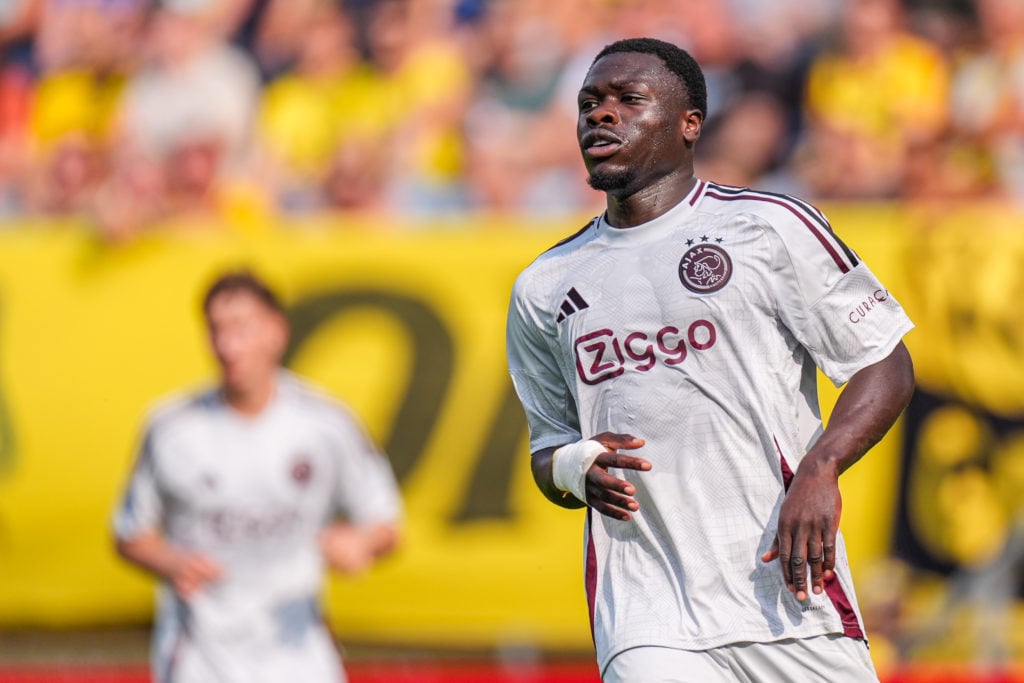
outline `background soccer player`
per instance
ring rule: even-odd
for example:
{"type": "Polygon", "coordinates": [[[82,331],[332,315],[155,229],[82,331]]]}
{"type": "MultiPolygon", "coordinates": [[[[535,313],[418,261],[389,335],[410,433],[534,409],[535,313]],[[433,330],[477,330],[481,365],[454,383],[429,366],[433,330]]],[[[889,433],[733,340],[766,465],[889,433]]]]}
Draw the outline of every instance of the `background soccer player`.
{"type": "Polygon", "coordinates": [[[153,642],[152,661],[155,681],[180,683],[335,682],[345,680],[340,658],[317,607],[325,563],[347,573],[361,572],[396,545],[401,505],[398,489],[389,465],[345,408],[279,367],[288,342],[288,326],[276,297],[260,280],[248,273],[230,273],[215,281],[203,304],[212,348],[222,375],[217,388],[168,402],[149,420],[137,462],[115,521],[118,552],[127,559],[162,579],[153,642]]]}
{"type": "Polygon", "coordinates": [[[591,186],[607,194],[607,211],[575,235],[543,254],[520,275],[514,288],[507,330],[509,369],[530,423],[533,476],[548,499],[565,507],[590,506],[586,520],[586,586],[599,664],[605,681],[877,681],[867,648],[841,536],[839,476],[883,436],[908,402],[914,387],[912,364],[901,337],[913,326],[895,299],[851,250],[839,240],[820,211],[798,199],[699,180],[693,176],[693,153],[707,109],[703,74],[689,53],[652,38],[613,42],[596,56],[579,93],[578,139],[591,186]],[[821,424],[816,388],[816,367],[843,388],[826,430],[821,424]]]}

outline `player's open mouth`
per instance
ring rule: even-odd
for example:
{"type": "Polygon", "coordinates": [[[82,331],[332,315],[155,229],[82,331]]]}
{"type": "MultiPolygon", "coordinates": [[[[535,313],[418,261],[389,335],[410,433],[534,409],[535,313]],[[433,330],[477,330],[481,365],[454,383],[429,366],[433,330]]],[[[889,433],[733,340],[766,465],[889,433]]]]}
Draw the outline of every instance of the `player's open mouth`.
{"type": "Polygon", "coordinates": [[[604,158],[612,155],[618,151],[622,146],[622,142],[616,137],[609,132],[604,130],[593,130],[584,135],[581,141],[581,145],[586,155],[592,158],[604,158]]]}
{"type": "Polygon", "coordinates": [[[604,158],[612,155],[622,147],[621,143],[601,140],[590,145],[585,148],[586,153],[593,158],[604,158]]]}

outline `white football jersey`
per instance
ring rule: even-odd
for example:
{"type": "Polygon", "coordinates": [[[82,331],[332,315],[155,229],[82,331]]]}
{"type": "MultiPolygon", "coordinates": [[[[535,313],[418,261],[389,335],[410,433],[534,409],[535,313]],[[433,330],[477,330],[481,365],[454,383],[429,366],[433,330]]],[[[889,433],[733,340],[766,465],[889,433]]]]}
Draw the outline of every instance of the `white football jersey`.
{"type": "Polygon", "coordinates": [[[628,230],[609,226],[601,216],[536,259],[516,280],[509,315],[507,339],[510,374],[529,420],[531,452],[568,443],[606,431],[632,434],[647,441],[643,448],[628,452],[653,462],[650,472],[613,471],[635,485],[640,509],[628,523],[587,511],[585,539],[585,581],[600,668],[616,654],[635,645],[703,649],[744,641],[762,642],[832,633],[864,637],[842,539],[837,544],[836,578],[823,594],[801,603],[786,589],[778,562],[763,564],[759,558],[771,546],[786,485],[822,429],[816,386],[816,365],[839,386],[860,369],[885,358],[913,325],[898,303],[855,254],[838,239],[819,210],[795,198],[698,181],[687,198],[664,215],[628,230]]]}
{"type": "Polygon", "coordinates": [[[207,586],[185,604],[166,586],[161,586],[154,635],[153,669],[157,681],[273,682],[286,680],[334,683],[344,679],[336,649],[319,613],[318,599],[325,570],[317,539],[320,529],[340,516],[356,523],[396,522],[402,512],[399,492],[390,465],[343,406],[306,385],[289,372],[281,371],[272,403],[257,417],[246,417],[229,408],[216,389],[167,404],[150,418],[137,461],[114,521],[116,536],[127,539],[147,530],[160,530],[171,543],[206,555],[221,564],[223,578],[207,586]]]}

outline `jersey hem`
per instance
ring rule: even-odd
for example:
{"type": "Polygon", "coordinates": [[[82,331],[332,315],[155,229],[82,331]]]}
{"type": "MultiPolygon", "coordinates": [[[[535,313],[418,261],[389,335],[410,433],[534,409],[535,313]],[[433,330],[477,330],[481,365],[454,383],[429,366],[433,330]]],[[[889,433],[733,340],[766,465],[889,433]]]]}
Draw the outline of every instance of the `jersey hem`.
{"type": "Polygon", "coordinates": [[[627,642],[598,657],[598,667],[602,677],[611,661],[618,655],[628,650],[640,647],[659,647],[696,652],[700,652],[741,643],[770,643],[788,640],[799,640],[828,635],[837,635],[867,642],[867,638],[847,636],[841,626],[837,629],[826,629],[812,632],[796,634],[784,634],[777,637],[773,636],[768,637],[756,636],[729,638],[722,641],[715,640],[689,645],[681,644],[678,640],[666,641],[627,642]]]}

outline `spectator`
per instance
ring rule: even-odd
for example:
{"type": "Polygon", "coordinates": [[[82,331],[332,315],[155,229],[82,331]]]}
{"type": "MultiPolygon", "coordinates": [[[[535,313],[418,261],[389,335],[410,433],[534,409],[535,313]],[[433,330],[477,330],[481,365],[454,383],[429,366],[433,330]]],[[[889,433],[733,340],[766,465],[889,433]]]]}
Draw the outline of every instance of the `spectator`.
{"type": "Polygon", "coordinates": [[[27,197],[32,210],[45,214],[85,216],[91,214],[97,189],[105,172],[113,119],[127,75],[133,66],[133,50],[144,16],[142,3],[135,0],[116,2],[101,0],[84,0],[80,2],[59,2],[51,0],[41,3],[34,55],[37,74],[29,120],[33,170],[27,197]]]}
{"type": "Polygon", "coordinates": [[[810,127],[808,141],[822,165],[808,176],[814,179],[813,193],[827,197],[877,198],[897,196],[909,147],[937,136],[946,126],[949,69],[938,49],[908,32],[900,0],[850,0],[843,15],[839,47],[820,56],[812,65],[808,83],[807,102],[810,127]]]}
{"type": "MultiPolygon", "coordinates": [[[[333,4],[278,3],[269,18],[280,19],[303,39],[294,47],[294,63],[270,81],[262,93],[258,132],[266,159],[268,177],[279,207],[288,213],[325,209],[331,206],[347,209],[380,208],[382,199],[383,171],[380,148],[385,145],[387,124],[382,122],[382,89],[371,68],[362,58],[358,50],[353,18],[333,4]]],[[[280,51],[277,58],[279,65],[284,58],[280,51]]]]}
{"type": "Polygon", "coordinates": [[[7,63],[0,65],[0,216],[5,218],[19,214],[25,210],[25,181],[30,165],[29,124],[32,84],[28,70],[23,65],[7,63]]]}
{"type": "Polygon", "coordinates": [[[989,160],[998,179],[998,189],[1002,196],[1024,202],[1024,5],[1016,0],[976,0],[976,6],[982,42],[976,46],[958,63],[954,74],[950,107],[955,125],[983,152],[981,167],[989,160]]]}
{"type": "Polygon", "coordinates": [[[579,156],[562,133],[572,119],[576,87],[594,51],[624,35],[654,35],[687,47],[708,69],[710,102],[706,144],[698,163],[739,181],[746,176],[781,189],[823,198],[949,199],[1024,196],[1024,137],[1017,99],[1022,9],[1013,0],[779,0],[768,5],[751,0],[690,0],[683,6],[669,0],[329,0],[8,0],[0,9],[0,213],[95,214],[104,236],[122,238],[169,219],[249,227],[272,208],[285,212],[354,211],[401,217],[432,217],[466,209],[560,216],[588,213],[602,200],[582,183],[579,156]],[[781,107],[783,130],[770,154],[745,168],[723,168],[744,157],[714,154],[717,144],[731,145],[747,107],[781,107]],[[976,4],[977,31],[968,21],[976,4]]]}
{"type": "Polygon", "coordinates": [[[389,123],[387,143],[386,201],[389,206],[399,208],[413,216],[429,216],[452,212],[465,207],[463,184],[464,171],[462,125],[472,91],[473,75],[461,44],[450,40],[454,17],[452,3],[445,0],[377,0],[371,7],[367,27],[369,53],[382,87],[381,118],[389,123]]]}
{"type": "MultiPolygon", "coordinates": [[[[251,149],[251,118],[257,102],[259,76],[250,56],[225,42],[216,3],[169,0],[151,16],[144,40],[144,66],[128,80],[119,113],[117,145],[119,149],[115,162],[131,158],[133,165],[153,166],[144,174],[156,177],[164,200],[141,217],[144,223],[166,220],[169,216],[182,223],[217,219],[230,222],[237,208],[231,202],[244,194],[234,192],[244,185],[247,156],[251,149]]],[[[109,188],[109,198],[115,206],[105,206],[101,219],[105,229],[133,231],[143,226],[113,226],[119,202],[132,203],[130,188],[116,185],[109,188]]],[[[115,166],[112,181],[125,178],[115,166]]]]}
{"type": "Polygon", "coordinates": [[[585,177],[577,148],[566,142],[575,115],[576,87],[567,87],[570,70],[574,76],[579,67],[574,60],[580,50],[589,49],[592,33],[602,30],[608,9],[587,7],[593,3],[575,1],[560,3],[509,0],[491,4],[480,28],[487,37],[488,53],[465,123],[468,168],[467,175],[473,206],[493,210],[520,211],[541,215],[576,213],[600,199],[581,182],[585,177]]]}
{"type": "Polygon", "coordinates": [[[779,170],[790,144],[790,134],[785,107],[771,94],[764,92],[752,92],[740,96],[733,106],[711,121],[702,135],[703,152],[696,161],[700,176],[724,184],[803,194],[806,190],[798,180],[779,170]]]}

